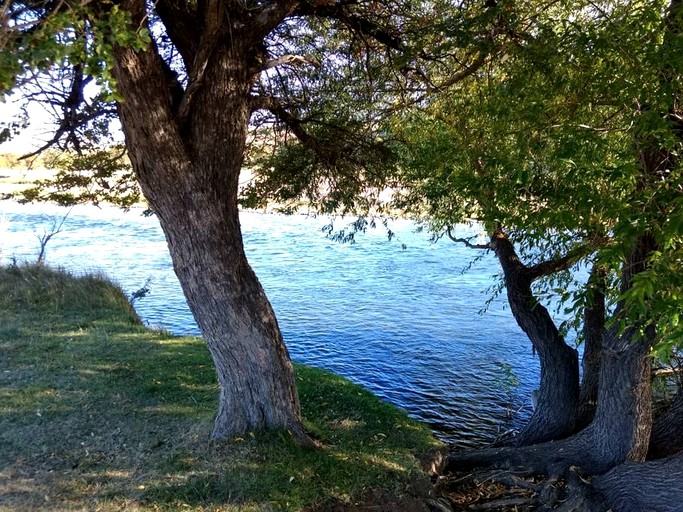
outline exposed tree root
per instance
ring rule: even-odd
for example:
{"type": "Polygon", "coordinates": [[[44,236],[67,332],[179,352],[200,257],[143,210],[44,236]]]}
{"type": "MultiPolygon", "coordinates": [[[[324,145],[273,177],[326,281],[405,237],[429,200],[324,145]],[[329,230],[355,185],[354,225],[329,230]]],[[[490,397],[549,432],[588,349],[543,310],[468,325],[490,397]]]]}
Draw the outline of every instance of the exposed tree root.
{"type": "Polygon", "coordinates": [[[664,459],[642,463],[625,463],[618,466],[607,473],[595,479],[593,483],[594,488],[602,494],[607,502],[613,510],[621,512],[639,512],[643,511],[662,512],[671,512],[683,510],[683,451],[664,459]]]}
{"type": "Polygon", "coordinates": [[[565,496],[566,492],[564,482],[555,478],[543,479],[537,478],[525,478],[513,471],[501,470],[481,470],[465,474],[461,473],[447,475],[439,481],[440,492],[451,500],[456,510],[513,511],[552,510],[565,496]]]}
{"type": "Polygon", "coordinates": [[[446,464],[446,470],[456,472],[488,467],[510,470],[521,476],[544,475],[551,477],[560,477],[565,475],[570,467],[579,465],[590,460],[589,445],[583,441],[583,436],[576,436],[568,439],[529,446],[517,447],[508,446],[496,448],[489,448],[450,454],[446,464]]]}
{"type": "MultiPolygon", "coordinates": [[[[452,501],[456,510],[513,511],[606,512],[610,510],[625,512],[657,511],[670,512],[683,510],[683,451],[666,459],[648,462],[630,462],[621,464],[601,476],[589,477],[576,466],[567,467],[560,477],[556,475],[537,476],[532,468],[522,463],[522,456],[531,454],[531,463],[537,463],[541,452],[549,453],[551,446],[563,444],[559,442],[514,449],[506,448],[476,451],[478,459],[490,462],[498,455],[508,468],[490,468],[473,469],[474,455],[460,454],[449,462],[449,473],[440,482],[441,492],[452,501]],[[468,470],[454,470],[455,460],[468,462],[468,470]]],[[[552,457],[546,468],[560,468],[557,458],[552,457]]],[[[562,449],[562,453],[567,457],[566,445],[562,449]]]]}

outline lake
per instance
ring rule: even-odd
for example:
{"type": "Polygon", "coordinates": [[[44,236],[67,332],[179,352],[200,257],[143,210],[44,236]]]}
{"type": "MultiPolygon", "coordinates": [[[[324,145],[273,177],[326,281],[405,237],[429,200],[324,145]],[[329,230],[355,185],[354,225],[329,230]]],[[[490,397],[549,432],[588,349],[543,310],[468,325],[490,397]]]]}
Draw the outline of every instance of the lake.
{"type": "MultiPolygon", "coordinates": [[[[391,221],[390,227],[397,235],[391,242],[382,227],[358,235],[356,244],[342,244],[329,240],[321,228],[331,222],[328,217],[288,216],[243,211],[241,218],[247,254],[273,305],[293,360],[332,370],[371,390],[382,398],[407,410],[410,415],[429,424],[439,437],[458,447],[480,446],[511,429],[519,428],[531,412],[529,393],[538,386],[539,365],[528,340],[516,324],[503,296],[494,300],[485,313],[480,314],[490,296],[489,286],[495,285],[498,268],[494,255],[478,252],[446,240],[431,244],[428,233],[416,232],[416,226],[408,220],[391,221]],[[476,256],[482,256],[468,272],[462,272],[476,256]]],[[[47,244],[46,263],[78,272],[101,270],[130,295],[149,281],[150,294],[134,304],[145,323],[179,334],[199,334],[172,269],[165,239],[155,217],[143,217],[139,208],[126,212],[110,207],[78,206],[71,210],[60,232],[47,244]]],[[[24,205],[0,200],[0,255],[2,262],[35,261],[39,248],[38,237],[44,234],[70,210],[50,205],[24,205]]],[[[462,225],[459,235],[477,234],[477,228],[462,225]]],[[[346,221],[336,219],[335,228],[343,228],[346,221]]]]}

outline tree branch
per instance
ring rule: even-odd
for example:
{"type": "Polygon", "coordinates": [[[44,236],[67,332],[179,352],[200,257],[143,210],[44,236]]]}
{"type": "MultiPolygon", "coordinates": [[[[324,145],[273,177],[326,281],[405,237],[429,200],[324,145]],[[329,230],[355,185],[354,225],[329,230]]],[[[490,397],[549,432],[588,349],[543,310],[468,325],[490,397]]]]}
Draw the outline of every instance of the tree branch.
{"type": "Polygon", "coordinates": [[[302,3],[294,12],[294,14],[304,16],[319,16],[325,18],[336,19],[344,23],[352,33],[366,34],[389,48],[397,50],[401,50],[403,47],[401,39],[395,34],[384,28],[374,21],[365,17],[357,15],[349,11],[347,4],[341,3],[302,3]]]}
{"type": "Polygon", "coordinates": [[[572,257],[568,254],[556,259],[545,261],[528,268],[528,273],[532,280],[561,271],[566,270],[572,266],[577,260],[577,258],[572,257]]]}
{"type": "Polygon", "coordinates": [[[467,247],[473,249],[491,249],[490,244],[473,244],[469,241],[476,237],[462,238],[458,238],[453,235],[452,230],[452,226],[449,226],[446,232],[449,238],[453,241],[457,243],[462,243],[467,247]]]}
{"type": "Polygon", "coordinates": [[[315,67],[319,67],[319,63],[315,61],[313,57],[308,56],[292,55],[284,55],[274,59],[272,59],[265,63],[263,70],[269,69],[283,65],[289,65],[293,66],[298,65],[310,65],[315,67]]]}
{"type": "Polygon", "coordinates": [[[286,109],[277,99],[269,96],[258,96],[251,99],[252,111],[259,110],[268,110],[287,126],[300,142],[313,151],[320,160],[328,166],[334,166],[337,156],[332,152],[326,151],[318,142],[303,126],[303,122],[286,109]]]}
{"type": "Polygon", "coordinates": [[[252,95],[249,99],[251,114],[259,110],[270,110],[271,106],[277,101],[275,99],[269,96],[259,95],[252,95]]]}
{"type": "Polygon", "coordinates": [[[475,73],[485,65],[489,54],[485,52],[481,52],[479,55],[469,66],[453,75],[447,80],[440,84],[432,86],[434,90],[437,91],[443,90],[467,78],[475,73]]]}
{"type": "Polygon", "coordinates": [[[539,278],[561,271],[568,269],[580,260],[595,250],[595,246],[591,244],[583,244],[574,248],[565,255],[561,257],[545,261],[528,268],[527,272],[532,281],[539,278]]]}
{"type": "Polygon", "coordinates": [[[257,11],[253,11],[249,34],[253,43],[259,42],[274,29],[276,28],[283,19],[294,12],[299,5],[299,0],[277,0],[265,5],[257,11]]]}
{"type": "Polygon", "coordinates": [[[193,98],[203,85],[204,78],[207,67],[217,45],[219,38],[218,31],[214,29],[203,32],[191,67],[188,73],[188,84],[179,106],[178,113],[179,125],[182,126],[187,119],[191,110],[193,98]]]}
{"type": "Polygon", "coordinates": [[[193,62],[193,58],[197,51],[200,39],[197,29],[199,22],[196,10],[190,8],[191,2],[180,2],[168,0],[157,0],[155,3],[155,10],[165,26],[169,37],[181,55],[186,66],[189,67],[193,62]]]}
{"type": "MultiPolygon", "coordinates": [[[[70,83],[66,90],[62,90],[57,87],[46,90],[39,85],[40,89],[36,94],[36,101],[52,106],[55,118],[56,129],[51,138],[36,150],[21,156],[20,159],[27,159],[37,155],[49,148],[56,145],[63,149],[70,144],[80,153],[82,149],[82,141],[77,131],[99,117],[116,113],[113,105],[104,107],[100,105],[94,106],[86,102],[84,95],[84,89],[94,78],[84,75],[82,64],[75,64],[70,71],[70,83]],[[59,144],[66,134],[66,139],[63,145],[59,144]]],[[[61,84],[67,79],[62,76],[61,84]]]]}

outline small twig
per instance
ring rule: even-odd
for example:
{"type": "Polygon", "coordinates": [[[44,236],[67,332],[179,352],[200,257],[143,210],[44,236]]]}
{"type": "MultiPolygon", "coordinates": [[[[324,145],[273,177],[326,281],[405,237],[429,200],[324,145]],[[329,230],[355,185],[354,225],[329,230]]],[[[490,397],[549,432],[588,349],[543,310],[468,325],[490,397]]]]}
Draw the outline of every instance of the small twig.
{"type": "Polygon", "coordinates": [[[46,245],[55,235],[59,234],[62,230],[63,225],[66,220],[71,212],[72,208],[61,218],[58,224],[54,218],[50,232],[44,232],[42,236],[37,236],[40,244],[40,249],[38,257],[36,263],[39,267],[43,264],[46,250],[46,245]]]}
{"type": "Polygon", "coordinates": [[[448,486],[454,486],[454,485],[466,482],[471,481],[474,479],[475,475],[474,473],[468,473],[463,476],[455,479],[448,479],[448,486]]]}

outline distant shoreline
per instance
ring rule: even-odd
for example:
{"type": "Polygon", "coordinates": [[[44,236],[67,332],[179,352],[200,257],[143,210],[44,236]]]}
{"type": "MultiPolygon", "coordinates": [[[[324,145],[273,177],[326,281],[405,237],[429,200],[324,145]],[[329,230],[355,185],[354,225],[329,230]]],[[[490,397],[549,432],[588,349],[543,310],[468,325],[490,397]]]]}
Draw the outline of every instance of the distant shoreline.
{"type": "Polygon", "coordinates": [[[48,169],[42,168],[30,169],[4,168],[0,168],[0,196],[7,194],[18,192],[35,184],[37,181],[51,178],[57,173],[57,169],[48,169]]]}
{"type": "MultiPolygon", "coordinates": [[[[9,200],[5,196],[9,194],[14,194],[35,185],[37,181],[51,179],[58,173],[59,169],[45,167],[41,165],[35,168],[24,168],[0,167],[0,199],[9,200]]],[[[269,202],[266,206],[258,208],[247,208],[239,206],[241,210],[272,214],[326,215],[330,217],[339,217],[339,215],[318,212],[314,205],[308,205],[304,202],[294,205],[287,205],[276,202],[269,202]]],[[[241,170],[240,181],[240,187],[245,187],[254,177],[251,169],[245,168],[241,170]]],[[[420,219],[396,212],[393,214],[385,212],[381,217],[392,218],[407,218],[420,223],[420,219]]],[[[147,208],[147,203],[141,194],[141,201],[132,206],[147,208]]],[[[372,217],[378,217],[372,212],[366,215],[372,217]]],[[[347,214],[346,217],[353,218],[353,214],[347,214]]],[[[115,204],[103,202],[105,204],[115,204]]]]}

